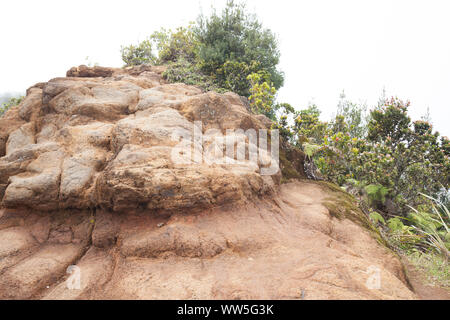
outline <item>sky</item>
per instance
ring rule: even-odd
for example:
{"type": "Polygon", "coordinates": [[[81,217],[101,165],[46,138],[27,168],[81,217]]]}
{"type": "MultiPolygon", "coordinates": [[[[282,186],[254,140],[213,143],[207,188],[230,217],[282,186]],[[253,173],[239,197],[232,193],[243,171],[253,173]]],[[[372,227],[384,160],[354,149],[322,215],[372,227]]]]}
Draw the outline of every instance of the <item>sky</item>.
{"type": "MultiPolygon", "coordinates": [[[[388,0],[295,0],[246,0],[247,8],[258,16],[263,25],[273,31],[278,37],[281,54],[280,69],[285,72],[285,86],[279,90],[277,98],[279,102],[288,102],[297,109],[305,108],[310,103],[314,103],[323,111],[322,120],[328,120],[335,111],[340,94],[343,90],[349,100],[375,106],[384,89],[387,96],[394,96],[411,101],[410,113],[413,120],[418,119],[429,110],[434,128],[444,135],[450,136],[450,37],[450,2],[446,0],[388,0]]],[[[225,0],[149,0],[103,1],[97,0],[57,1],[48,0],[32,1],[0,1],[0,94],[7,92],[23,92],[34,83],[46,81],[54,77],[63,76],[70,67],[82,64],[97,63],[102,66],[121,67],[122,63],[120,56],[120,46],[138,42],[162,27],[175,28],[195,20],[201,9],[206,15],[213,5],[219,9],[224,6],[225,0]]]]}

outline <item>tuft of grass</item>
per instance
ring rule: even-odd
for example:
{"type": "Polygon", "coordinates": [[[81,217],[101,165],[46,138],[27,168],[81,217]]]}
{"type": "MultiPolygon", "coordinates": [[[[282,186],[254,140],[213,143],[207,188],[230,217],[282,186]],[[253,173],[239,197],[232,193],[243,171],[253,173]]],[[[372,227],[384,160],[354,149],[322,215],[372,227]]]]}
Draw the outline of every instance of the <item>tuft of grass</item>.
{"type": "Polygon", "coordinates": [[[442,256],[446,263],[448,263],[450,256],[450,252],[448,248],[450,246],[450,242],[448,238],[450,234],[450,213],[447,207],[438,200],[430,196],[421,193],[421,195],[431,201],[431,212],[421,212],[410,206],[408,206],[412,211],[407,219],[411,223],[411,227],[418,236],[419,234],[422,238],[421,245],[430,250],[437,252],[442,256]]]}
{"type": "Polygon", "coordinates": [[[445,259],[442,255],[431,252],[432,253],[424,253],[419,251],[415,251],[408,254],[407,255],[408,260],[417,268],[421,270],[426,274],[428,283],[435,286],[439,286],[444,288],[450,291],[450,269],[445,259]]]}

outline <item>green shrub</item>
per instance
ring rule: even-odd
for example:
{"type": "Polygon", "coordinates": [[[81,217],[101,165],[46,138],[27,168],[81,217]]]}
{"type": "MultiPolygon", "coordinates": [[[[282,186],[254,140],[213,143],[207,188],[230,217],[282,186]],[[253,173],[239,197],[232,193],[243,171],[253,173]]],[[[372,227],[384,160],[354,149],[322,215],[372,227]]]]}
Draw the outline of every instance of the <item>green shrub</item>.
{"type": "MultiPolygon", "coordinates": [[[[422,244],[427,247],[435,251],[444,257],[447,262],[450,257],[450,213],[448,208],[438,200],[427,195],[421,194],[426,198],[431,201],[430,206],[428,206],[429,211],[418,210],[411,207],[412,212],[409,213],[408,219],[417,234],[423,236],[422,244]]],[[[422,206],[424,209],[426,206],[422,206]]]]}
{"type": "Polygon", "coordinates": [[[8,109],[21,103],[22,99],[23,101],[24,96],[21,96],[17,97],[10,97],[8,101],[1,104],[0,109],[0,116],[2,116],[8,109]]]}
{"type": "Polygon", "coordinates": [[[377,212],[371,212],[369,216],[372,221],[376,224],[380,224],[385,225],[386,223],[385,219],[377,212]]]}
{"type": "MultiPolygon", "coordinates": [[[[266,82],[271,92],[273,86],[276,90],[282,86],[284,77],[283,73],[277,70],[280,55],[276,38],[270,30],[264,29],[255,16],[247,13],[244,5],[228,1],[225,9],[218,15],[215,10],[210,17],[200,15],[196,23],[192,23],[185,27],[178,28],[174,31],[162,29],[153,33],[150,38],[136,45],[132,45],[121,48],[122,58],[127,66],[146,64],[170,64],[165,76],[168,81],[183,82],[197,85],[208,90],[231,91],[248,98],[251,94],[250,89],[256,84],[249,82],[249,75],[258,74],[262,79],[257,81],[263,86],[266,82]],[[152,55],[155,48],[156,56],[152,55]]],[[[274,112],[269,110],[266,105],[264,112],[274,118],[274,112]]]]}
{"type": "Polygon", "coordinates": [[[358,137],[359,133],[352,132],[353,127],[348,124],[346,120],[352,114],[359,114],[361,109],[354,104],[347,104],[346,110],[329,123],[323,122],[319,120],[320,113],[317,108],[309,108],[299,112],[294,124],[291,128],[298,145],[302,146],[306,143],[315,144],[320,147],[314,155],[314,160],[321,173],[329,180],[342,185],[351,179],[359,182],[361,189],[368,186],[368,196],[374,206],[379,209],[384,209],[385,200],[388,199],[394,202],[399,212],[406,214],[408,210],[407,204],[413,206],[420,206],[425,200],[418,195],[423,192],[434,196],[449,188],[449,174],[450,170],[449,153],[449,140],[444,137],[440,138],[437,132],[433,133],[431,125],[424,121],[411,122],[407,112],[409,103],[393,98],[386,101],[370,113],[367,136],[358,137]]]}
{"type": "Polygon", "coordinates": [[[178,27],[175,31],[167,30],[163,28],[159,31],[154,32],[151,36],[151,41],[155,46],[158,53],[158,57],[156,61],[157,64],[164,64],[168,62],[176,62],[181,59],[182,59],[195,64],[197,60],[197,53],[199,45],[198,41],[193,31],[193,23],[189,23],[188,27],[178,27]]]}
{"type": "Polygon", "coordinates": [[[221,67],[217,69],[214,75],[217,84],[240,95],[248,97],[251,95],[250,89],[254,83],[251,83],[249,76],[253,74],[257,74],[259,78],[257,82],[263,82],[270,83],[270,76],[268,73],[261,69],[261,64],[255,61],[251,61],[250,64],[233,60],[227,60],[221,67]]]}
{"type": "Polygon", "coordinates": [[[377,184],[370,184],[365,187],[368,197],[371,203],[371,204],[375,205],[375,206],[380,204],[382,205],[385,203],[386,199],[386,195],[388,194],[389,190],[385,187],[381,185],[377,184]]]}
{"type": "Polygon", "coordinates": [[[269,74],[269,79],[268,83],[272,83],[277,90],[283,85],[284,75],[276,67],[279,62],[280,55],[276,38],[274,34],[268,29],[264,29],[261,24],[254,15],[247,14],[244,4],[237,4],[233,1],[228,1],[224,10],[219,15],[215,10],[210,17],[200,16],[194,30],[200,44],[198,53],[200,58],[201,68],[205,73],[215,76],[221,82],[220,86],[227,87],[222,81],[227,81],[221,77],[221,68],[228,62],[244,63],[246,66],[250,66],[256,61],[260,64],[260,68],[269,74]]]}
{"type": "Polygon", "coordinates": [[[151,64],[155,63],[155,58],[152,52],[152,44],[150,40],[144,40],[136,45],[122,46],[121,51],[122,60],[124,61],[126,66],[133,66],[145,64],[151,64]]]}
{"type": "Polygon", "coordinates": [[[217,87],[212,77],[202,74],[196,65],[184,59],[180,59],[177,61],[169,64],[166,70],[163,74],[163,77],[167,80],[172,83],[180,82],[189,85],[194,85],[199,87],[206,91],[216,91],[222,93],[227,91],[226,89],[217,87]]]}
{"type": "Polygon", "coordinates": [[[321,113],[317,106],[313,104],[313,105],[308,106],[308,108],[295,112],[294,117],[294,124],[292,128],[294,134],[297,138],[297,144],[300,146],[307,141],[313,143],[320,144],[326,134],[327,127],[327,123],[319,121],[320,112],[321,113]]]}
{"type": "Polygon", "coordinates": [[[367,131],[367,120],[368,122],[367,106],[365,105],[357,104],[347,99],[344,92],[342,92],[337,108],[337,115],[336,119],[342,120],[338,121],[332,122],[333,130],[334,133],[341,131],[343,131],[344,127],[346,126],[351,137],[362,138],[366,137],[367,131]],[[339,124],[345,125],[343,127],[339,127],[339,124]]]}
{"type": "Polygon", "coordinates": [[[265,114],[270,117],[271,114],[276,92],[276,89],[265,81],[261,75],[257,73],[253,73],[247,77],[251,84],[249,101],[253,112],[256,113],[265,114]]]}

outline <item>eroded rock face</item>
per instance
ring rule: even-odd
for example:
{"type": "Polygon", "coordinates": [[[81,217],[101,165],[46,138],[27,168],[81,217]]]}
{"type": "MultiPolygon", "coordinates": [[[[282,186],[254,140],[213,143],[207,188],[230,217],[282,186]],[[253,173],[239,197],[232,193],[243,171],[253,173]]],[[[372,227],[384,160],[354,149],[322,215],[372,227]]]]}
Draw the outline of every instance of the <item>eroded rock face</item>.
{"type": "MultiPolygon", "coordinates": [[[[270,119],[250,113],[244,101],[234,93],[218,94],[182,84],[167,84],[161,77],[162,67],[143,66],[124,69],[79,66],[68,70],[66,78],[57,78],[31,87],[22,103],[10,109],[0,120],[0,299],[412,299],[417,298],[408,286],[400,261],[374,238],[355,217],[363,218],[356,207],[351,217],[335,217],[327,208],[326,203],[347,197],[342,194],[336,195],[321,184],[312,182],[293,182],[280,186],[281,175],[276,159],[251,137],[252,132],[271,127],[270,119]],[[368,282],[374,270],[380,277],[380,286],[370,287],[368,282]],[[270,176],[261,173],[274,163],[276,168],[270,176]],[[249,149],[240,149],[236,141],[248,142],[249,149]],[[251,161],[250,149],[260,157],[251,161]],[[229,154],[225,147],[231,145],[235,153],[229,154]]],[[[302,166],[302,158],[283,152],[284,165],[292,172],[302,166]]]]}
{"type": "MultiPolygon", "coordinates": [[[[184,208],[207,207],[231,201],[241,201],[273,191],[273,182],[262,178],[259,173],[261,165],[235,164],[229,166],[202,161],[194,165],[181,163],[173,158],[173,148],[179,144],[177,133],[187,133],[194,136],[195,129],[202,134],[214,128],[225,135],[227,129],[261,129],[266,127],[261,118],[250,114],[240,98],[232,93],[222,95],[212,92],[204,93],[198,88],[181,84],[166,84],[160,75],[161,69],[149,67],[118,69],[80,66],[69,70],[66,78],[55,78],[46,83],[30,88],[24,101],[6,114],[5,119],[18,119],[11,124],[5,122],[8,128],[7,135],[3,136],[5,154],[0,160],[0,191],[3,206],[7,208],[25,207],[42,210],[53,210],[70,208],[85,209],[99,207],[115,211],[145,207],[149,209],[180,210],[184,208]]],[[[201,155],[205,153],[203,141],[193,141],[194,147],[201,155]]],[[[184,152],[190,160],[191,145],[186,145],[184,152]]]]}

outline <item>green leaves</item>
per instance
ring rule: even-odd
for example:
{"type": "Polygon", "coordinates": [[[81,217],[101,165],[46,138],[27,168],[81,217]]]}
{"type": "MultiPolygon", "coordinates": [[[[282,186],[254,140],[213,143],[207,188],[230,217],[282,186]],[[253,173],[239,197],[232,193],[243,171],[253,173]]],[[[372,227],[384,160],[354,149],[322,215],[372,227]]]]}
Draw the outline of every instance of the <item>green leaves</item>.
{"type": "Polygon", "coordinates": [[[381,202],[379,203],[384,204],[386,200],[386,195],[388,194],[389,190],[385,187],[381,185],[377,184],[371,184],[367,186],[366,185],[365,190],[369,198],[372,203],[381,202]]]}
{"type": "Polygon", "coordinates": [[[122,46],[121,49],[122,60],[125,62],[126,66],[132,66],[144,64],[151,64],[155,62],[155,58],[152,52],[152,44],[150,40],[145,40],[136,45],[122,46]]]}
{"type": "MultiPolygon", "coordinates": [[[[283,73],[275,69],[279,62],[280,53],[278,49],[278,44],[274,34],[269,29],[263,29],[261,24],[254,15],[249,14],[246,9],[244,4],[238,4],[233,1],[228,1],[224,10],[219,14],[214,11],[210,17],[200,16],[195,27],[195,33],[199,42],[199,57],[201,61],[201,68],[206,74],[215,75],[219,80],[224,70],[220,71],[227,61],[235,63],[245,63],[248,67],[256,60],[260,65],[259,70],[264,70],[270,76],[266,81],[277,89],[281,87],[283,83],[284,77],[283,73]]],[[[226,83],[220,83],[220,86],[227,87],[226,83]]],[[[246,72],[246,77],[250,74],[246,72]]]]}
{"type": "Polygon", "coordinates": [[[384,104],[375,109],[371,113],[371,118],[368,125],[368,139],[372,141],[382,141],[389,138],[390,142],[395,145],[408,139],[409,132],[409,128],[411,121],[410,117],[407,115],[407,111],[410,104],[408,100],[406,103],[397,98],[391,98],[390,100],[386,100],[384,104]]]}
{"type": "Polygon", "coordinates": [[[377,212],[371,212],[369,215],[370,219],[376,224],[380,223],[384,225],[386,224],[386,223],[383,217],[377,212]]]}
{"type": "Polygon", "coordinates": [[[265,70],[263,70],[260,63],[256,61],[251,61],[249,65],[245,62],[239,62],[235,60],[227,60],[215,73],[217,83],[223,87],[240,95],[249,97],[251,94],[250,89],[253,84],[250,80],[250,75],[254,74],[258,75],[258,79],[253,79],[253,81],[258,83],[265,82],[269,82],[270,76],[265,70]]]}
{"type": "Polygon", "coordinates": [[[175,31],[162,29],[153,33],[149,39],[138,44],[121,48],[122,58],[127,66],[146,64],[171,64],[170,69],[166,74],[168,81],[182,81],[188,84],[193,84],[205,88],[222,91],[227,90],[246,97],[251,97],[256,112],[263,113],[274,119],[273,103],[275,91],[283,85],[284,74],[276,69],[280,55],[276,38],[270,30],[264,29],[255,16],[248,13],[243,4],[238,4],[229,0],[224,10],[219,14],[214,11],[208,18],[200,15],[196,23],[191,23],[186,27],[179,27],[175,31]],[[253,74],[257,74],[260,78],[251,82],[248,77],[253,74]],[[184,71],[188,70],[195,70],[196,76],[184,71]],[[158,56],[152,55],[154,48],[158,56]],[[252,86],[254,90],[250,92],[252,86]]]}
{"type": "Polygon", "coordinates": [[[158,57],[156,61],[157,64],[162,64],[170,62],[176,62],[181,59],[185,60],[193,64],[197,64],[199,44],[198,40],[193,31],[194,25],[195,24],[191,23],[186,27],[178,27],[175,31],[163,29],[162,27],[160,31],[155,31],[150,38],[156,47],[158,53],[158,57]]]}
{"type": "Polygon", "coordinates": [[[20,104],[24,97],[25,96],[21,96],[19,97],[13,97],[11,98],[6,102],[1,105],[0,106],[0,116],[1,116],[10,108],[19,104],[20,104]]]}
{"type": "Polygon", "coordinates": [[[392,233],[393,232],[402,231],[404,227],[404,225],[400,219],[398,218],[392,218],[388,220],[388,226],[392,233]]]}
{"type": "Polygon", "coordinates": [[[320,122],[318,118],[319,113],[312,110],[301,111],[296,119],[294,132],[297,136],[298,145],[314,142],[324,147],[318,152],[314,154],[314,159],[322,174],[329,180],[341,185],[351,178],[359,181],[364,185],[369,185],[367,192],[372,205],[380,210],[385,210],[385,202],[388,198],[395,203],[396,211],[407,213],[406,203],[415,206],[423,202],[418,193],[436,194],[442,190],[448,190],[450,167],[449,157],[450,151],[448,139],[444,138],[439,139],[439,133],[432,133],[432,127],[424,121],[415,121],[412,126],[407,111],[409,103],[405,103],[398,99],[394,98],[385,101],[371,113],[368,125],[368,135],[360,137],[352,131],[362,118],[360,107],[348,101],[341,101],[338,109],[339,113],[331,123],[320,122]]]}
{"type": "Polygon", "coordinates": [[[259,73],[251,73],[247,78],[250,82],[251,86],[249,99],[251,107],[253,112],[258,113],[270,115],[274,102],[276,91],[277,90],[265,81],[263,81],[263,76],[259,73]]]}
{"type": "Polygon", "coordinates": [[[304,151],[309,157],[313,157],[322,147],[320,145],[305,143],[303,145],[304,151]]]}
{"type": "Polygon", "coordinates": [[[448,208],[435,198],[422,194],[427,199],[431,201],[427,206],[421,206],[420,210],[408,206],[412,211],[409,213],[407,218],[395,217],[388,220],[387,224],[390,231],[390,238],[392,242],[404,249],[431,252],[438,254],[447,262],[450,257],[450,235],[449,231],[450,227],[450,214],[448,208]],[[402,220],[406,223],[405,225],[402,220]]]}
{"type": "Polygon", "coordinates": [[[163,73],[163,77],[171,83],[180,82],[190,85],[194,85],[199,87],[206,91],[212,91],[223,92],[228,91],[223,88],[219,88],[214,81],[212,77],[202,74],[197,65],[193,64],[186,60],[181,58],[175,62],[168,64],[167,70],[163,73]]]}

